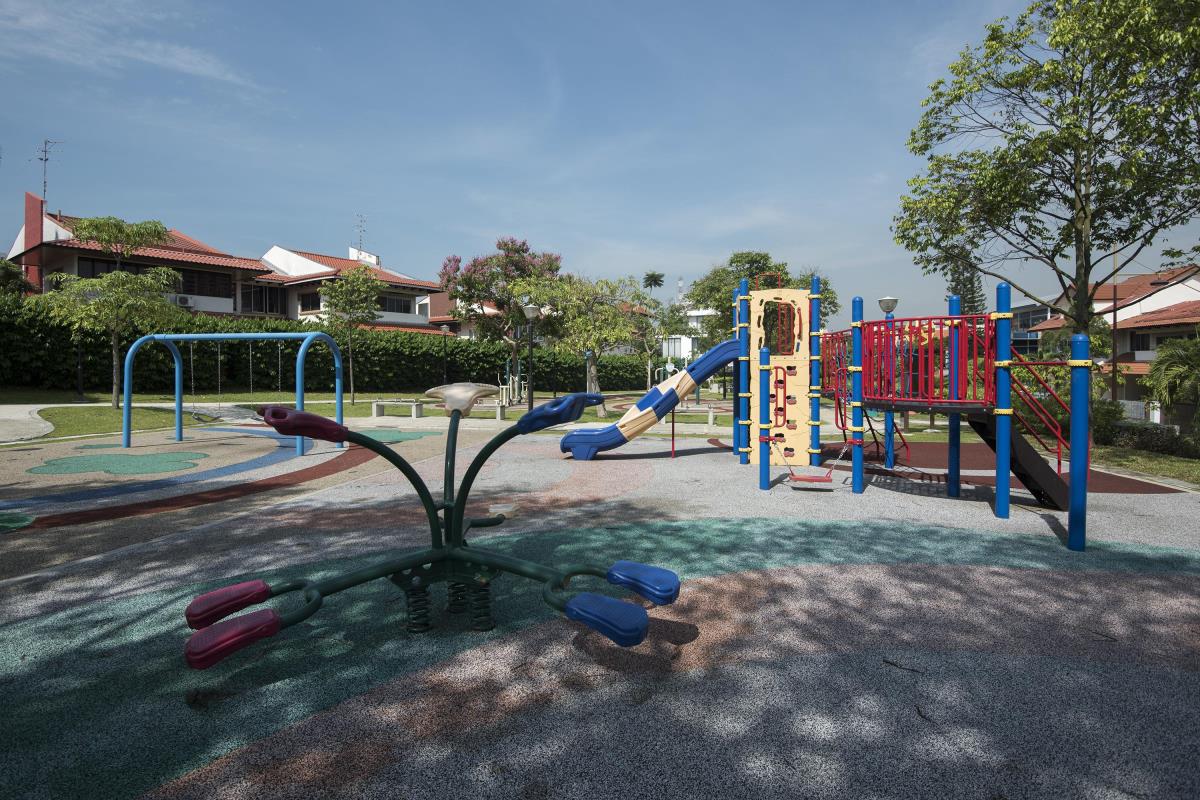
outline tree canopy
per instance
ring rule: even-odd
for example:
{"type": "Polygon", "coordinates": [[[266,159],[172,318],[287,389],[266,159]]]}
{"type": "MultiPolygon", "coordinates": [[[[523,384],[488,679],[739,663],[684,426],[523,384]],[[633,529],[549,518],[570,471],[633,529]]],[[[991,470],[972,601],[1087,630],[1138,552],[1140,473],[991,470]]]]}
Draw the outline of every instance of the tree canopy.
{"type": "Polygon", "coordinates": [[[1156,356],[1143,383],[1150,391],[1153,399],[1164,406],[1180,403],[1190,403],[1196,405],[1195,421],[1200,422],[1200,327],[1195,337],[1168,340],[1160,343],[1156,356]]]}
{"type": "Polygon", "coordinates": [[[802,268],[793,276],[786,262],[774,262],[769,253],[757,251],[734,252],[725,264],[718,265],[692,284],[686,295],[686,300],[692,308],[717,310],[717,314],[704,318],[702,324],[703,337],[707,345],[711,346],[729,337],[731,318],[731,294],[742,278],[749,279],[751,289],[755,288],[757,279],[764,289],[780,285],[790,288],[809,289],[813,275],[822,277],[821,304],[822,318],[827,319],[841,309],[835,288],[818,268],[802,268]]]}
{"type": "Polygon", "coordinates": [[[326,323],[336,335],[344,336],[347,343],[350,393],[352,406],[356,401],[354,378],[354,332],[360,326],[368,324],[379,318],[379,298],[386,284],[375,276],[372,268],[366,264],[359,264],[341,273],[337,279],[325,282],[321,290],[326,323]]]}
{"type": "Polygon", "coordinates": [[[0,259],[0,294],[21,296],[34,291],[34,287],[25,277],[21,266],[5,259],[0,259]]]}
{"type": "Polygon", "coordinates": [[[1188,222],[1200,208],[1200,0],[1036,0],[1014,20],[1003,18],[988,26],[982,44],[964,49],[949,69],[950,76],[932,83],[921,118],[907,141],[911,153],[926,158],[926,171],[910,180],[893,228],[896,241],[911,251],[924,273],[944,273],[956,264],[1007,281],[1027,296],[1062,311],[1077,331],[1088,330],[1095,290],[1144,253],[1163,233],[1188,222]],[[1064,299],[1040,296],[1013,267],[1035,263],[1054,276],[1064,299]]]}
{"type": "Polygon", "coordinates": [[[119,264],[138,249],[162,244],[169,240],[169,231],[161,222],[154,220],[130,223],[112,216],[77,219],[72,228],[72,234],[78,240],[98,244],[103,252],[114,257],[119,264]]]}
{"type": "Polygon", "coordinates": [[[948,267],[946,274],[947,284],[947,299],[952,295],[958,295],[960,299],[961,314],[984,314],[988,308],[987,298],[983,289],[981,273],[963,264],[953,264],[948,267]]]}

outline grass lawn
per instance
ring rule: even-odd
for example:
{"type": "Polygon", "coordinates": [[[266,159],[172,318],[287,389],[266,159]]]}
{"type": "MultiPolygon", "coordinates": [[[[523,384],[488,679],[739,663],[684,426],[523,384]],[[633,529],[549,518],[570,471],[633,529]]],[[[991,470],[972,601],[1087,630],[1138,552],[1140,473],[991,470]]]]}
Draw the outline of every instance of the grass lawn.
{"type": "MultiPolygon", "coordinates": [[[[109,433],[121,431],[121,411],[110,407],[81,406],[77,407],[59,407],[44,409],[38,413],[42,418],[54,425],[54,431],[46,436],[53,437],[109,433]]],[[[132,423],[135,430],[174,427],[174,411],[167,409],[134,408],[132,414],[132,423]]],[[[184,426],[191,426],[216,420],[202,415],[200,423],[190,415],[185,413],[184,426]]]]}
{"type": "Polygon", "coordinates": [[[1092,457],[1093,464],[1100,467],[1109,466],[1188,482],[1200,486],[1200,460],[1186,458],[1126,448],[1098,445],[1094,445],[1092,457]]]}

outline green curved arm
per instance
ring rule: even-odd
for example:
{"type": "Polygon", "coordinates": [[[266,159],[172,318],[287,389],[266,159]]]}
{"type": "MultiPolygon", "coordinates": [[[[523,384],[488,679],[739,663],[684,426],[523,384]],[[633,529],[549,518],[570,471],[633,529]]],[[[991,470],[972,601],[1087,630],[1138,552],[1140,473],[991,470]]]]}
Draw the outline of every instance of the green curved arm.
{"type": "Polygon", "coordinates": [[[451,527],[447,534],[448,543],[462,545],[463,525],[466,505],[471,488],[484,463],[503,445],[520,434],[517,426],[513,425],[491,439],[481,450],[472,461],[463,478],[451,517],[451,527]]]}
{"type": "Polygon", "coordinates": [[[437,513],[437,506],[427,486],[412,466],[402,457],[375,439],[353,431],[348,431],[345,440],[366,448],[380,456],[399,469],[414,487],[425,510],[430,524],[434,547],[441,547],[442,535],[442,525],[437,513]]]}

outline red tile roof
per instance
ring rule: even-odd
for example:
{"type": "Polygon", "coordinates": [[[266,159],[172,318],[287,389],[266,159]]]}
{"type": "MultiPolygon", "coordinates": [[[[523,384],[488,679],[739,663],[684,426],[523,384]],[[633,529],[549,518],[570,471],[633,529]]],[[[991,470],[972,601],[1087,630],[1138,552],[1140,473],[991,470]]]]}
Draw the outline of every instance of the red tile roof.
{"type": "MultiPolygon", "coordinates": [[[[217,252],[184,250],[165,247],[144,247],[135,249],[131,255],[135,257],[167,262],[226,267],[261,272],[270,272],[269,268],[257,259],[243,258],[217,252]]],[[[103,252],[99,244],[71,239],[45,242],[44,245],[70,249],[85,250],[95,252],[103,252]]]]}
{"type": "MultiPolygon", "coordinates": [[[[376,278],[392,285],[435,290],[440,289],[440,284],[416,279],[404,276],[367,264],[376,278]]],[[[364,263],[351,259],[297,250],[289,251],[330,268],[330,275],[337,274],[345,270],[360,266],[364,263]]],[[[307,279],[315,276],[290,276],[296,280],[307,279]]]]}
{"type": "MultiPolygon", "coordinates": [[[[1175,269],[1156,273],[1132,275],[1118,282],[1115,286],[1118,308],[1136,301],[1165,287],[1151,285],[1152,282],[1173,281],[1185,278],[1200,271],[1200,265],[1186,265],[1175,269]]],[[[1114,288],[1112,284],[1101,284],[1094,294],[1094,300],[1097,304],[1104,303],[1111,306],[1114,288]]],[[[1088,289],[1096,288],[1094,283],[1088,289]]]]}
{"type": "Polygon", "coordinates": [[[1055,315],[1026,329],[1031,332],[1040,332],[1056,330],[1065,326],[1065,318],[1061,315],[1055,315]]]}
{"type": "Polygon", "coordinates": [[[429,326],[425,326],[401,324],[391,324],[383,322],[377,322],[375,323],[359,326],[368,330],[389,331],[398,330],[398,331],[422,333],[432,335],[443,335],[439,328],[429,326]]]}
{"type": "Polygon", "coordinates": [[[1117,327],[1122,329],[1146,327],[1157,327],[1200,324],[1200,300],[1183,302],[1118,321],[1117,327]]]}

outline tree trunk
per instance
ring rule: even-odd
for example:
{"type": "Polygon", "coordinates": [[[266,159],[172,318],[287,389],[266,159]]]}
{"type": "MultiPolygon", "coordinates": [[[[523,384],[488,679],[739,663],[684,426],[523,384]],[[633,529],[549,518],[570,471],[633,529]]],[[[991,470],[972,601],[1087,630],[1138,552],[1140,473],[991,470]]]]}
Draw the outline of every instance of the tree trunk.
{"type": "MultiPolygon", "coordinates": [[[[598,366],[594,355],[587,359],[586,371],[587,377],[587,382],[586,391],[592,393],[600,393],[600,389],[598,379],[598,366]]],[[[597,417],[603,419],[608,417],[606,405],[602,402],[597,407],[597,417]]]]}
{"type": "Polygon", "coordinates": [[[121,381],[119,336],[114,330],[110,335],[112,362],[112,395],[111,402],[114,409],[120,409],[121,381]]]}
{"type": "Polygon", "coordinates": [[[651,359],[647,359],[647,367],[646,390],[649,391],[653,387],[652,378],[652,365],[653,363],[651,359]]]}

